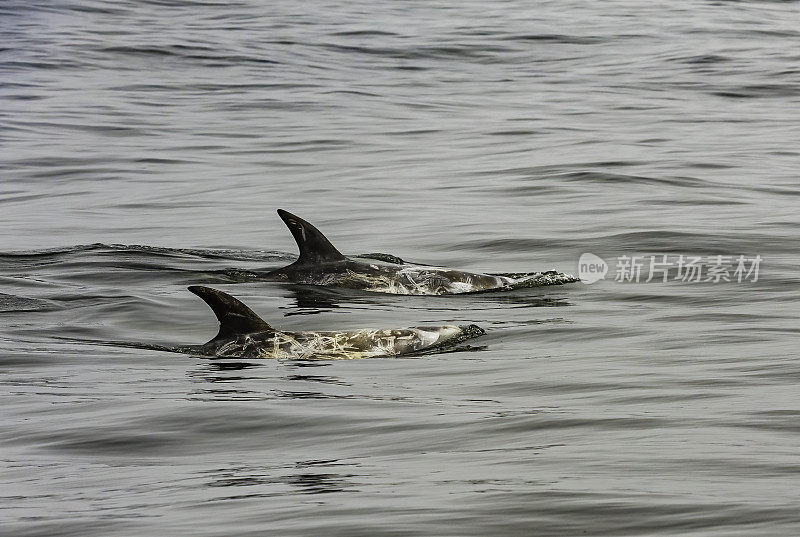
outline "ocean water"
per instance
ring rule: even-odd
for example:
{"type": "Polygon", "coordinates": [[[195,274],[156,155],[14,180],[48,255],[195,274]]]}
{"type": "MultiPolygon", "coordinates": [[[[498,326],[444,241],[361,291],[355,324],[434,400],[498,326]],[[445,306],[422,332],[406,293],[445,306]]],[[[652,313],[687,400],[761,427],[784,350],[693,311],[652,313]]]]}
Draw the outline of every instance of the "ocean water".
{"type": "Polygon", "coordinates": [[[800,535],[800,362],[798,356],[800,222],[800,3],[763,1],[453,2],[263,2],[6,0],[0,4],[0,463],[0,534],[12,536],[195,535],[199,536],[800,535]],[[296,247],[275,211],[285,208],[315,223],[343,253],[385,252],[418,262],[482,271],[579,270],[578,257],[591,252],[609,264],[604,281],[454,297],[407,297],[249,281],[241,271],[278,267],[295,259],[296,247]],[[217,331],[212,312],[185,287],[207,284],[238,296],[273,325],[290,330],[404,327],[424,323],[476,323],[488,331],[467,349],[417,358],[334,361],[219,360],[101,343],[198,344],[217,331]],[[706,281],[715,256],[761,258],[758,275],[706,281]],[[695,256],[704,261],[703,281],[683,281],[673,265],[665,281],[647,264],[667,254],[669,264],[695,256]],[[624,269],[632,256],[643,264],[639,281],[624,269]]]}

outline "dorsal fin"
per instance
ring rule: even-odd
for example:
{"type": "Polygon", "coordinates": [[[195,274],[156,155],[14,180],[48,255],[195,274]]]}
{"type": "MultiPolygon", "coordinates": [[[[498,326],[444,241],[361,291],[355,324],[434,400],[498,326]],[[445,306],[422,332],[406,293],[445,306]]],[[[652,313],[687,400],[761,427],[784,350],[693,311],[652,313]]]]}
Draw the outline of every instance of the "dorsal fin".
{"type": "Polygon", "coordinates": [[[213,340],[233,337],[239,334],[244,334],[256,332],[273,331],[272,327],[239,300],[223,292],[211,288],[200,286],[191,286],[187,288],[206,302],[212,309],[220,323],[220,328],[218,334],[213,340]]]}
{"type": "Polygon", "coordinates": [[[304,264],[310,264],[333,261],[340,261],[346,259],[316,227],[304,220],[282,209],[277,209],[278,214],[288,227],[297,243],[300,251],[300,256],[297,263],[304,264]]]}

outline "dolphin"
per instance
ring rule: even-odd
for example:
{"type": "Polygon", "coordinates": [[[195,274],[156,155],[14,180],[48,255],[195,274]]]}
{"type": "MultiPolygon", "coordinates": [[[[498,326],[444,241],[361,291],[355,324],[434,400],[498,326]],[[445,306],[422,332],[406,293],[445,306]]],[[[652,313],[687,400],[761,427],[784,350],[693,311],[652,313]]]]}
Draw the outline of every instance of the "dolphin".
{"type": "Polygon", "coordinates": [[[466,340],[485,334],[483,329],[475,325],[420,326],[403,329],[368,329],[344,331],[290,332],[273,328],[239,300],[221,291],[201,286],[191,286],[187,288],[206,302],[214,312],[220,324],[219,333],[204,345],[179,347],[176,351],[224,358],[327,359],[348,359],[384,357],[432,352],[452,347],[466,340]]]}
{"type": "Polygon", "coordinates": [[[457,294],[579,282],[579,278],[553,270],[542,272],[507,274],[491,274],[467,272],[449,268],[410,263],[389,254],[367,254],[349,257],[341,254],[317,228],[305,220],[282,209],[277,209],[278,214],[290,230],[300,250],[299,258],[292,264],[263,274],[268,279],[303,284],[340,287],[392,294],[413,295],[436,295],[457,294]]]}

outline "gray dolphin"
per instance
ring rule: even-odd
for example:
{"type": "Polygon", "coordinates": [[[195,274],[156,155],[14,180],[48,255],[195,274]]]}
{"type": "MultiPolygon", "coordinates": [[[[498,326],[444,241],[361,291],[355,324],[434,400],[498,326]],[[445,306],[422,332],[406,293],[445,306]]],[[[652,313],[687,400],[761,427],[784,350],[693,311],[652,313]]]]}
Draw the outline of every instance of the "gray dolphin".
{"type": "Polygon", "coordinates": [[[420,326],[403,329],[369,329],[345,331],[303,332],[287,332],[273,328],[239,300],[225,293],[208,287],[190,286],[189,290],[205,301],[212,309],[220,323],[219,333],[204,345],[179,347],[177,351],[225,358],[328,359],[350,359],[395,356],[434,351],[455,346],[461,342],[485,334],[484,330],[475,325],[420,326]]]}
{"type": "Polygon", "coordinates": [[[277,209],[278,214],[287,225],[298,245],[300,252],[298,260],[288,266],[266,273],[266,278],[303,284],[339,287],[394,294],[413,295],[437,295],[469,293],[492,290],[500,290],[577,282],[579,278],[552,270],[548,271],[516,274],[494,274],[474,273],[447,268],[409,263],[388,254],[366,254],[362,256],[348,257],[341,254],[319,230],[308,222],[282,209],[277,209]]]}

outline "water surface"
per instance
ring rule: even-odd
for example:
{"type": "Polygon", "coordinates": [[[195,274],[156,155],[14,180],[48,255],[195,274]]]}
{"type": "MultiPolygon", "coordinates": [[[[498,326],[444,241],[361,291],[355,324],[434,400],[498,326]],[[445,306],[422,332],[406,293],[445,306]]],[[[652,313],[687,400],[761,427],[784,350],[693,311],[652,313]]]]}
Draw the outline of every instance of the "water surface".
{"type": "Polygon", "coordinates": [[[8,535],[663,535],[792,535],[800,533],[798,435],[800,366],[797,361],[800,131],[800,9],[795,2],[444,2],[47,2],[11,1],[0,6],[0,215],[0,396],[2,400],[0,528],[8,535]],[[612,264],[607,279],[599,283],[454,297],[402,297],[244,281],[237,271],[277,267],[294,259],[295,245],[274,210],[280,206],[314,222],[343,253],[386,252],[413,261],[487,272],[577,271],[578,256],[590,251],[612,264]],[[468,350],[412,359],[299,362],[215,360],[148,350],[90,344],[85,341],[135,341],[161,345],[200,344],[217,331],[212,312],[185,288],[192,284],[211,285],[238,296],[275,327],[299,330],[477,323],[488,331],[468,350]],[[758,282],[614,282],[618,255],[763,256],[758,282]]]}

